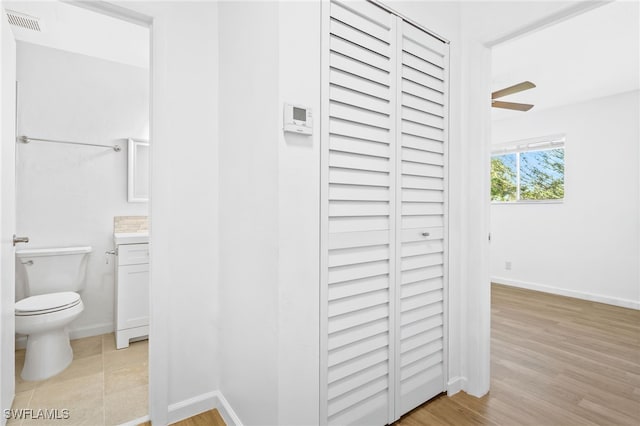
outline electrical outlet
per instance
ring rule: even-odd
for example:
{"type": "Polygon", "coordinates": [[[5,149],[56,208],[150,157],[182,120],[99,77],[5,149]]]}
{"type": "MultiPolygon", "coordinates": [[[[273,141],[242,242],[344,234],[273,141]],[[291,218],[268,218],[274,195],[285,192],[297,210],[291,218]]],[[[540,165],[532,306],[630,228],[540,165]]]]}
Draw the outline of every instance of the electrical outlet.
{"type": "Polygon", "coordinates": [[[512,268],[512,262],[510,261],[506,261],[505,264],[505,269],[507,270],[511,270],[512,268]]]}

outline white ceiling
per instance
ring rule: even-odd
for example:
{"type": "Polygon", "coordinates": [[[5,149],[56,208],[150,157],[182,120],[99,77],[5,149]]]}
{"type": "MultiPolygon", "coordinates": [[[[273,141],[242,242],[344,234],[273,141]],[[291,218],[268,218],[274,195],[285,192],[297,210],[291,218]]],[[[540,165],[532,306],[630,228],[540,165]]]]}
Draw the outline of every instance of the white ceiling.
{"type": "MultiPolygon", "coordinates": [[[[535,104],[533,111],[570,104],[633,90],[640,90],[640,8],[638,2],[616,1],[596,8],[557,24],[506,43],[495,46],[492,52],[492,92],[526,80],[532,81],[537,87],[521,93],[508,96],[500,100],[535,104]]],[[[520,116],[526,112],[502,110],[493,107],[491,116],[494,120],[520,116]]]]}
{"type": "Polygon", "coordinates": [[[44,31],[38,32],[14,26],[10,26],[17,40],[36,44],[145,68],[149,66],[149,32],[147,28],[94,12],[70,4],[57,1],[22,1],[7,1],[2,3],[5,9],[25,13],[39,18],[44,31]]]}

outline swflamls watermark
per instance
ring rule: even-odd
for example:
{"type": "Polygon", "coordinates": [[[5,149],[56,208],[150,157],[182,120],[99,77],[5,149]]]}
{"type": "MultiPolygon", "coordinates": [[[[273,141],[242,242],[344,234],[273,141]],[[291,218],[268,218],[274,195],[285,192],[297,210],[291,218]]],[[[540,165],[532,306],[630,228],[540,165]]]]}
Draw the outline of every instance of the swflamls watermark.
{"type": "Polygon", "coordinates": [[[23,419],[48,420],[65,420],[70,418],[70,409],[6,409],[2,411],[5,419],[14,419],[18,420],[23,419]]]}

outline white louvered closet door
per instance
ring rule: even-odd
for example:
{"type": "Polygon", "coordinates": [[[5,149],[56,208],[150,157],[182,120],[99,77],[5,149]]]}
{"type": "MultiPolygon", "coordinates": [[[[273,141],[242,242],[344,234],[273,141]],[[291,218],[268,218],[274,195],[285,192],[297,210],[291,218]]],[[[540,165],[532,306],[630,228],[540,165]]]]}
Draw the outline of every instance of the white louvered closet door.
{"type": "Polygon", "coordinates": [[[321,300],[321,423],[341,425],[383,425],[393,422],[403,413],[444,390],[443,315],[445,208],[444,200],[445,78],[446,56],[440,55],[446,45],[436,39],[425,41],[424,36],[431,37],[375,4],[364,1],[331,1],[323,13],[329,29],[326,39],[322,121],[323,137],[321,300]],[[434,41],[442,45],[433,51],[434,41]],[[425,56],[423,50],[438,57],[425,56]]]}
{"type": "Polygon", "coordinates": [[[393,352],[389,350],[394,339],[393,308],[395,233],[392,225],[395,221],[395,123],[393,119],[396,89],[395,53],[392,49],[393,15],[368,2],[330,2],[328,125],[328,149],[325,170],[327,176],[326,255],[326,327],[324,331],[326,364],[324,422],[339,425],[353,424],[370,425],[389,423],[393,412],[393,352]]]}
{"type": "Polygon", "coordinates": [[[401,92],[397,106],[399,124],[397,142],[399,165],[398,189],[397,280],[399,339],[395,348],[397,355],[397,416],[402,415],[445,390],[445,349],[444,345],[446,257],[445,247],[446,223],[446,159],[448,83],[448,45],[403,20],[398,23],[398,72],[401,92]]]}

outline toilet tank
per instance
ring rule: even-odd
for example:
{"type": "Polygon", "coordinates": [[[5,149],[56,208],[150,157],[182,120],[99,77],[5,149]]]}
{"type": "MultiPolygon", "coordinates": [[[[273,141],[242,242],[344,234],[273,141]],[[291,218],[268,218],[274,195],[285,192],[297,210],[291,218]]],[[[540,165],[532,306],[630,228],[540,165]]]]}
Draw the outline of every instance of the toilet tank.
{"type": "Polygon", "coordinates": [[[17,274],[22,275],[22,280],[24,284],[24,296],[27,297],[42,294],[66,291],[80,291],[85,288],[88,257],[92,250],[88,245],[81,247],[63,247],[16,250],[17,274]]]}

